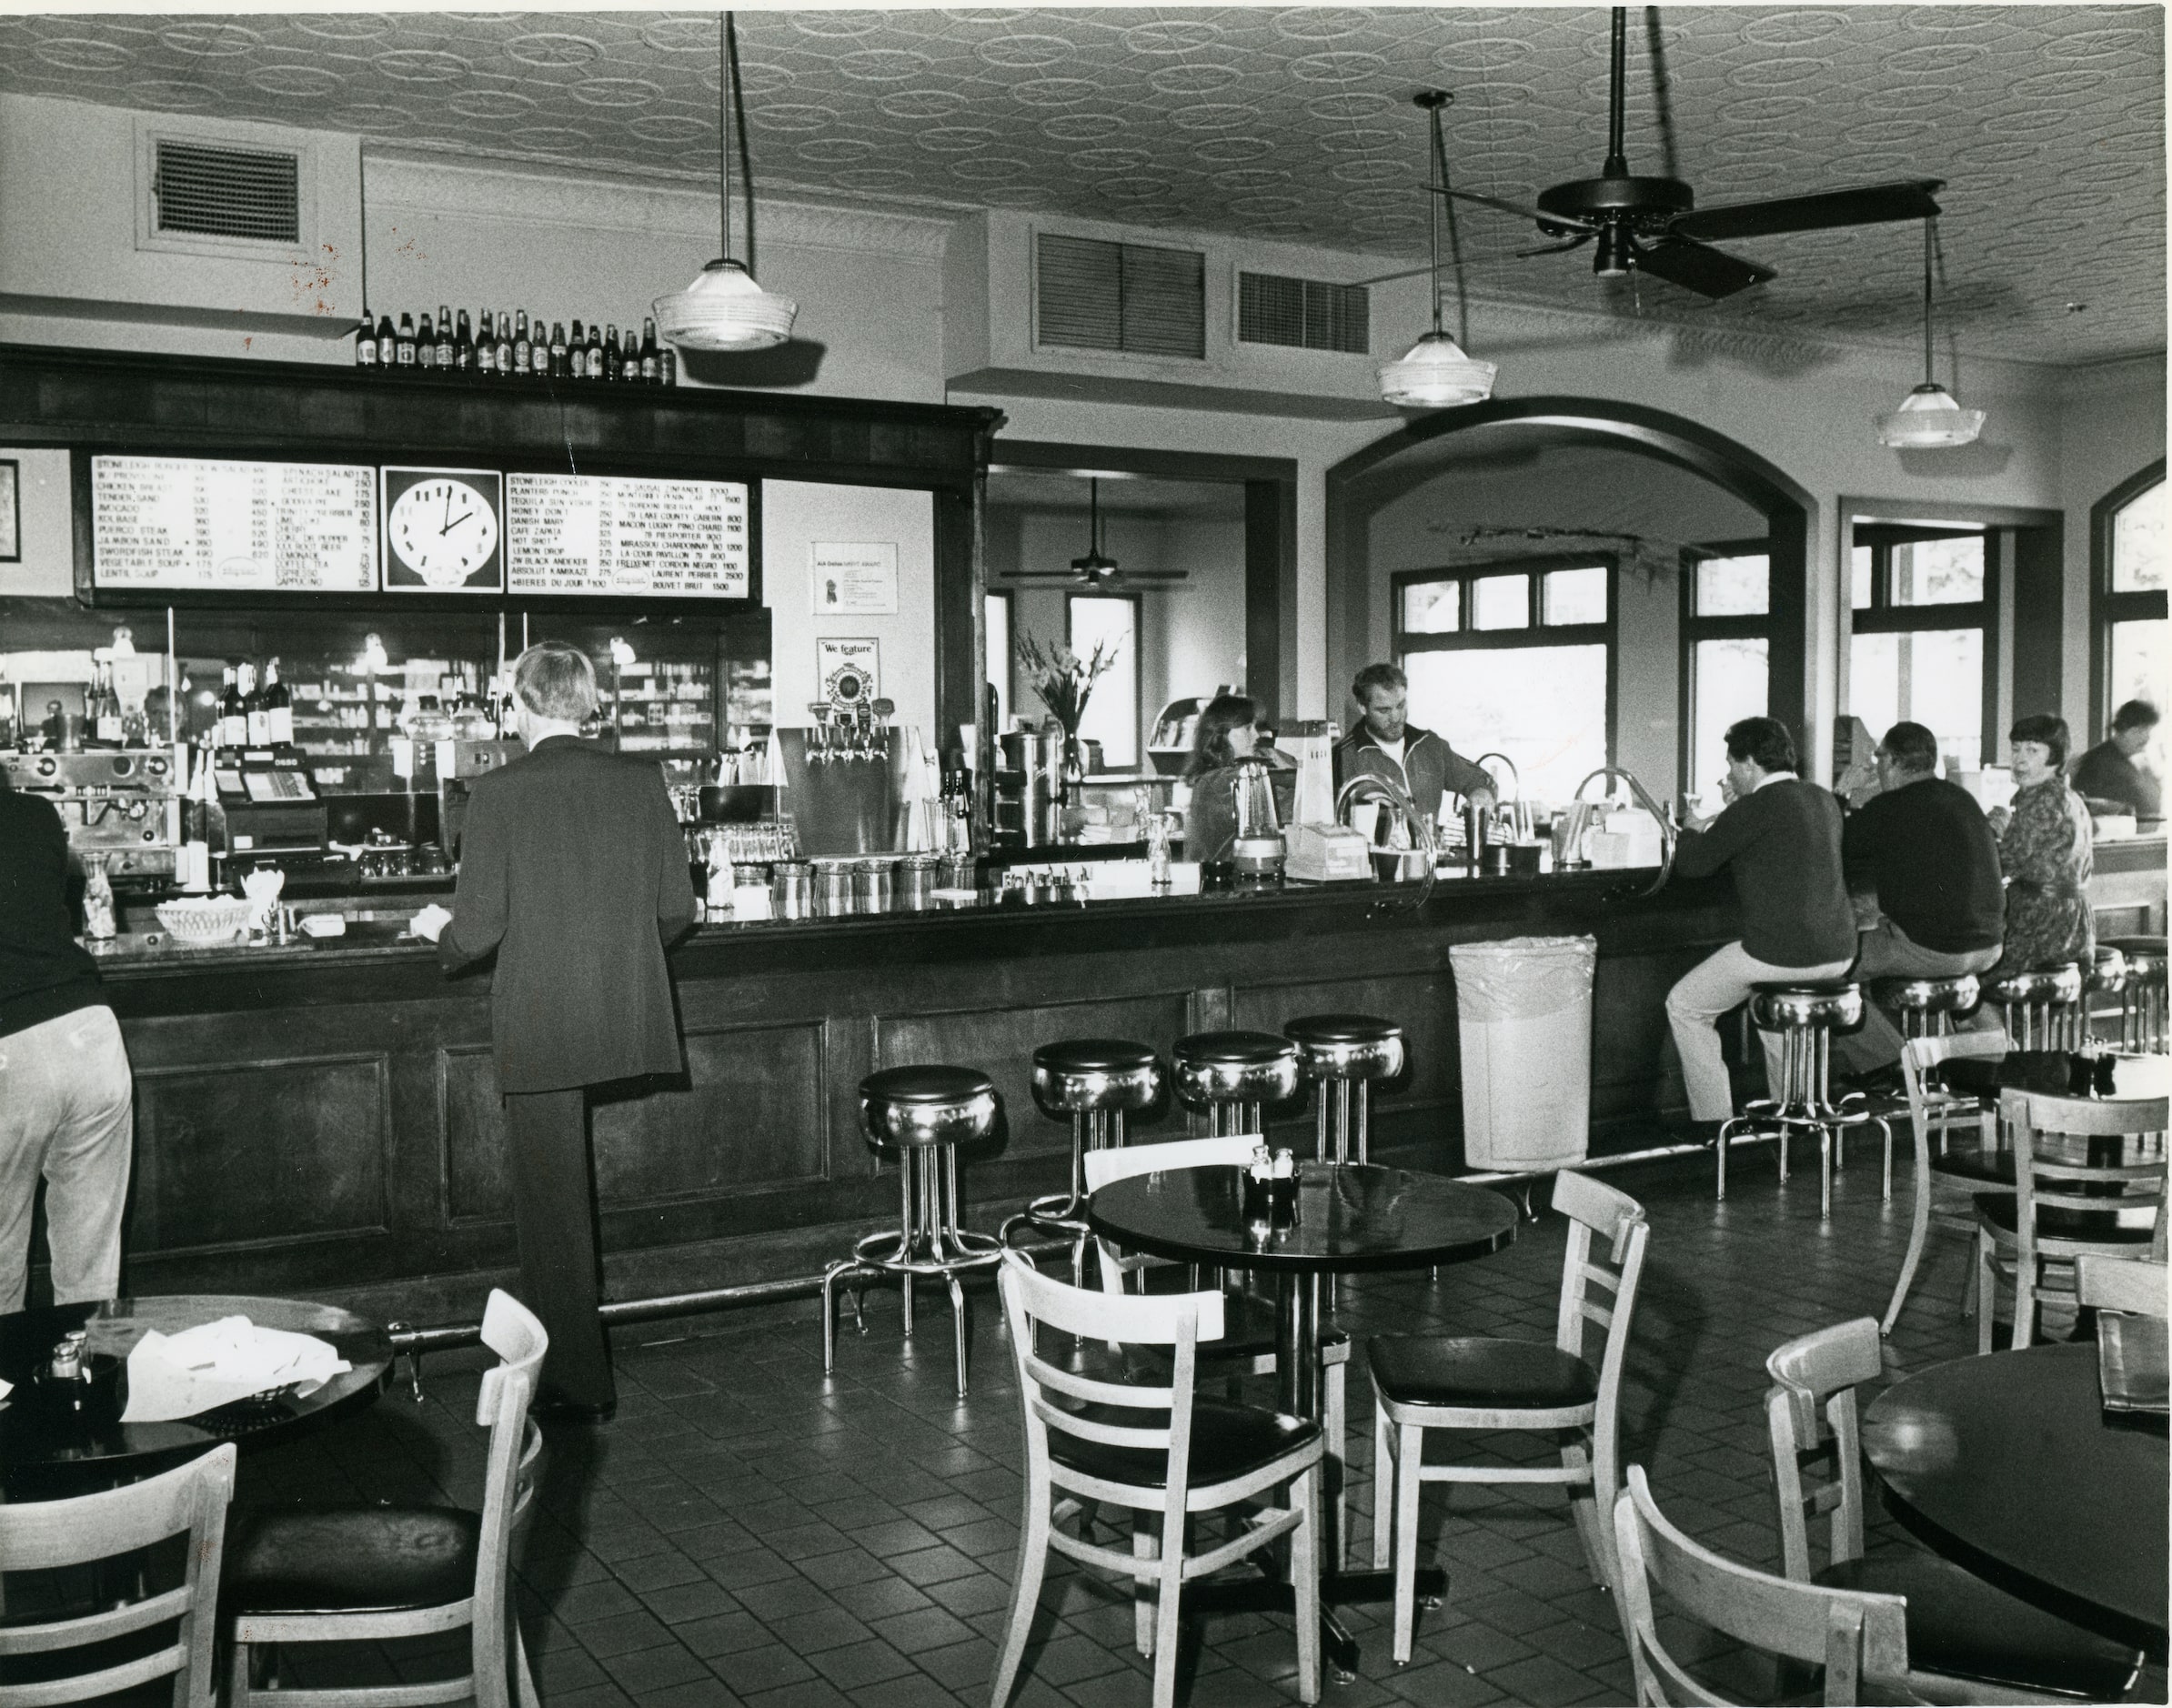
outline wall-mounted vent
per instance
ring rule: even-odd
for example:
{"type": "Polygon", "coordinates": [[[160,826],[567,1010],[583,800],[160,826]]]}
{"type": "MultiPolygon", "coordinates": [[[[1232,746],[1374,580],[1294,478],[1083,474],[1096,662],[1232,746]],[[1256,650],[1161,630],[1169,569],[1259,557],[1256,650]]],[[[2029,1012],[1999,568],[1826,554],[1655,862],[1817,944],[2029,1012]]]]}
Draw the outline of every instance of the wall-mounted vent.
{"type": "Polygon", "coordinates": [[[1369,293],[1363,286],[1336,284],[1241,271],[1239,276],[1238,338],[1242,342],[1363,355],[1369,351],[1369,293]]]}
{"type": "Polygon", "coordinates": [[[1200,252],[1041,234],[1037,239],[1037,342],[1042,346],[1095,349],[1204,360],[1205,353],[1204,253],[1200,252]]]}
{"type": "Polygon", "coordinates": [[[301,240],[299,162],[293,153],[244,149],[162,139],[156,143],[155,182],[156,231],[293,246],[301,240]]]}

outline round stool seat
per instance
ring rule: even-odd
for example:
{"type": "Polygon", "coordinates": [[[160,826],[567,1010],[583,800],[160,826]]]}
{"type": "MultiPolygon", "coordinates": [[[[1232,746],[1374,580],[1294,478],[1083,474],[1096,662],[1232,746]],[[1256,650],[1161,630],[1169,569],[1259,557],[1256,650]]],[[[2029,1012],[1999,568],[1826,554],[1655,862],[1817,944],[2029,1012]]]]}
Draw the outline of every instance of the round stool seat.
{"type": "Polygon", "coordinates": [[[870,1142],[879,1146],[921,1146],[956,1144],[987,1138],[994,1131],[997,1106],[994,1083],[977,1070],[951,1066],[926,1065],[883,1070],[864,1078],[860,1087],[863,1127],[870,1142]]]}
{"type": "Polygon", "coordinates": [[[1291,1020],[1284,1027],[1284,1035],[1298,1047],[1305,1073],[1316,1079],[1372,1080],[1394,1077],[1405,1064],[1403,1029],[1390,1021],[1359,1014],[1323,1014],[1291,1020]]]}
{"type": "Polygon", "coordinates": [[[1887,1007],[1907,1012],[1925,1015],[1963,1013],[1978,1006],[1981,991],[1977,977],[1966,974],[1949,977],[1899,978],[1876,981],[1873,990],[1878,1000],[1887,1007]]]}
{"type": "Polygon", "coordinates": [[[1751,1009],[1753,1020],[1760,1029],[1769,1031],[1821,1028],[1835,1030],[1849,1030],[1860,1025],[1865,1016],[1860,985],[1841,981],[1754,985],[1751,1009]]]}
{"type": "Polygon", "coordinates": [[[2167,982],[2167,945],[2166,938],[2143,936],[2104,939],[2100,946],[2118,950],[2124,958],[2128,982],[2162,986],[2167,982]]]}
{"type": "Polygon", "coordinates": [[[1160,1094],[1162,1078],[1160,1060],[1151,1047],[1126,1040],[1103,1039],[1067,1040],[1036,1048],[1032,1057],[1031,1090],[1037,1108],[1053,1118],[1091,1110],[1139,1110],[1149,1107],[1160,1094]]]}
{"type": "Polygon", "coordinates": [[[1194,1034],[1179,1040],[1171,1049],[1176,1091],[1185,1102],[1196,1105],[1233,1102],[1267,1104],[1284,1102],[1295,1096],[1300,1081],[1300,1060],[1297,1047],[1285,1039],[1268,1033],[1235,1030],[1194,1034]]]}
{"type": "Polygon", "coordinates": [[[2015,970],[1986,979],[1983,982],[1984,996],[1998,1004],[2016,1006],[2034,1003],[2077,1004],[2083,994],[2083,978],[2077,963],[2066,962],[2049,966],[2015,970]]]}
{"type": "Polygon", "coordinates": [[[2116,993],[2124,990],[2128,975],[2127,961],[2121,950],[2107,944],[2098,944],[2094,950],[2092,963],[2086,975],[2087,989],[2095,992],[2116,993]]]}

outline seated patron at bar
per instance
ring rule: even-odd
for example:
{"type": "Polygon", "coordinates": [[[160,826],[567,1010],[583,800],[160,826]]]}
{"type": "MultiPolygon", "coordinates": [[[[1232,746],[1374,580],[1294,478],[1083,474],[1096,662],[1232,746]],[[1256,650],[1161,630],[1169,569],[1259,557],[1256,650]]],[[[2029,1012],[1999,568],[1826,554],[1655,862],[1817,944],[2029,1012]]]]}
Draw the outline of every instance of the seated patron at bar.
{"type": "MultiPolygon", "coordinates": [[[[1947,978],[1985,972],[1998,960],[2005,918],[1997,841],[1983,812],[1968,791],[1936,775],[1939,754],[1935,734],[1922,724],[1901,721],[1888,729],[1875,754],[1881,792],[1847,818],[1843,833],[1844,867],[1850,894],[1875,896],[1880,918],[1861,934],[1855,977],[1861,981],[1909,977],[1947,978]]],[[[1875,1003],[1866,1003],[1865,1024],[1858,1032],[1835,1036],[1834,1053],[1851,1071],[1865,1072],[1897,1061],[1903,1040],[1891,1020],[1875,1003]]]]}
{"type": "Polygon", "coordinates": [[[1418,810],[1429,819],[1437,819],[1443,796],[1451,790],[1489,809],[1497,802],[1493,778],[1480,767],[1454,752],[1444,738],[1407,722],[1408,680],[1403,670],[1388,663],[1373,663],[1362,669],[1353,680],[1352,694],[1364,713],[1360,723],[1334,750],[1335,779],[1338,789],[1361,772],[1379,775],[1407,789],[1418,810]]]}
{"type": "Polygon", "coordinates": [[[2093,826],[2082,797],[2067,785],[2064,773],[2069,743],[2068,725],[2056,716],[2038,715],[2022,718],[2010,729],[2011,769],[2017,789],[2010,807],[1992,813],[2006,883],[2003,949],[1995,974],[2073,962],[2087,964],[2094,950],[2094,919],[2086,889],[2093,871],[2093,826]]]}
{"type": "Polygon", "coordinates": [[[2104,809],[2134,813],[2137,818],[2158,818],[2162,812],[2162,779],[2143,760],[2159,722],[2158,709],[2147,700],[2135,699],[2123,703],[2115,712],[2108,738],[2084,754],[2074,769],[2073,788],[2087,802],[2104,809]]]}
{"type": "Polygon", "coordinates": [[[0,1313],[25,1307],[34,1198],[43,1177],[54,1303],[104,1300],[117,1294],[123,1221],[131,1169],[133,1110],[131,1069],[116,1018],[105,1000],[96,962],[76,941],[68,898],[69,851],[64,822],[49,800],[15,790],[0,770],[0,1313]]]}
{"type": "MultiPolygon", "coordinates": [[[[1795,745],[1784,724],[1761,716],[1738,721],[1725,731],[1727,769],[1722,789],[1730,803],[1714,819],[1689,818],[1679,839],[1674,870],[1689,879],[1729,871],[1738,903],[1742,939],[1723,946],[1677,982],[1665,999],[1669,1021],[1680,1055],[1692,1123],[1706,1138],[1734,1112],[1731,1086],[1715,1026],[1720,1017],[1747,1000],[1758,983],[1835,980],[1845,974],[1856,956],[1856,934],[1843,878],[1841,808],[1835,795],[1797,777],[1795,745]]],[[[1761,1033],[1770,1082],[1778,1085],[1782,1070],[1781,1044],[1773,1035],[1761,1033]]]]}

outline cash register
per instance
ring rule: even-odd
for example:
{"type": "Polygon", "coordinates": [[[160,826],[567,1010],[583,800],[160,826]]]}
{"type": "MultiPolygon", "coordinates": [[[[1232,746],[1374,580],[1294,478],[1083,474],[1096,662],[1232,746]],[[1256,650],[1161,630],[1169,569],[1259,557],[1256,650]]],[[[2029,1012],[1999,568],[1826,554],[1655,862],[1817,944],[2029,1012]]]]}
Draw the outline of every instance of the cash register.
{"type": "Polygon", "coordinates": [[[295,748],[223,749],[216,757],[213,769],[218,814],[224,821],[224,845],[230,859],[295,854],[322,855],[327,847],[328,809],[310,780],[306,755],[295,748]]]}

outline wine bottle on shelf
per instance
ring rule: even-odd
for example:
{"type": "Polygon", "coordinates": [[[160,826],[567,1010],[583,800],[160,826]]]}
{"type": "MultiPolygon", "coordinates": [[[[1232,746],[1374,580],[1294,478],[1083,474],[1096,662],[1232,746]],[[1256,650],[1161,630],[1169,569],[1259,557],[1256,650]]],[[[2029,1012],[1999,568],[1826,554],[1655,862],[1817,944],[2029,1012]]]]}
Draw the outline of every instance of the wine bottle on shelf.
{"type": "Polygon", "coordinates": [[[437,326],[437,365],[442,368],[451,368],[455,362],[454,322],[449,306],[440,305],[437,326]]]}
{"type": "Polygon", "coordinates": [[[408,312],[403,312],[396,337],[395,352],[396,366],[411,368],[417,365],[418,358],[418,342],[412,316],[408,312]]]}
{"type": "Polygon", "coordinates": [[[666,344],[659,352],[659,383],[667,387],[676,386],[678,379],[678,360],[675,349],[666,344]]]}
{"type": "Polygon", "coordinates": [[[100,743],[119,746],[123,739],[123,723],[118,698],[114,684],[112,665],[107,663],[98,668],[99,675],[94,686],[95,701],[92,723],[94,738],[100,743]]]}
{"type": "Polygon", "coordinates": [[[235,666],[229,665],[224,668],[222,690],[218,706],[217,741],[220,748],[238,749],[246,745],[247,737],[246,707],[237,685],[237,673],[235,666]]]}
{"type": "MultiPolygon", "coordinates": [[[[609,378],[603,333],[596,323],[590,323],[585,377],[592,380],[601,381],[609,378]]],[[[615,327],[612,330],[612,341],[615,346],[615,327]]]]}
{"type": "Polygon", "coordinates": [[[495,377],[498,371],[497,343],[491,311],[485,309],[480,311],[474,344],[474,367],[479,374],[495,377]]]}
{"type": "Polygon", "coordinates": [[[531,352],[528,373],[530,378],[542,377],[548,374],[549,367],[549,340],[545,320],[538,314],[532,316],[530,325],[531,352]]]}
{"type": "Polygon", "coordinates": [[[453,367],[458,370],[473,371],[477,361],[475,342],[468,311],[463,309],[458,312],[456,334],[453,346],[453,367]]]}
{"type": "Polygon", "coordinates": [[[356,336],[355,363],[358,367],[375,367],[378,362],[378,349],[376,336],[375,321],[364,306],[356,336]]]}
{"type": "Polygon", "coordinates": [[[639,351],[639,377],[645,384],[659,384],[661,378],[659,353],[653,317],[645,317],[639,351]]]}
{"type": "Polygon", "coordinates": [[[397,337],[390,316],[387,314],[380,318],[375,332],[378,353],[378,367],[388,367],[396,363],[397,347],[397,337]]]}
{"type": "Polygon", "coordinates": [[[576,317],[570,323],[571,330],[568,345],[568,377],[578,379],[586,377],[587,354],[587,340],[582,321],[576,317]]]}
{"type": "Polygon", "coordinates": [[[548,376],[553,378],[568,377],[569,371],[567,337],[562,323],[553,321],[548,357],[548,376]]]}
{"type": "Polygon", "coordinates": [[[641,375],[638,338],[630,324],[625,334],[621,357],[619,377],[627,383],[639,383],[641,375]]]}
{"type": "Polygon", "coordinates": [[[515,377],[527,377],[530,373],[531,346],[528,317],[525,309],[517,313],[512,340],[512,366],[510,371],[515,377]]]}
{"type": "Polygon", "coordinates": [[[268,744],[268,725],[262,694],[257,686],[255,667],[245,663],[238,671],[246,746],[259,748],[268,744]]]}
{"type": "Polygon", "coordinates": [[[289,745],[293,743],[292,695],[278,676],[277,662],[275,658],[266,662],[265,685],[262,693],[266,717],[266,740],[273,745],[289,745]]]}
{"type": "Polygon", "coordinates": [[[426,309],[421,316],[416,347],[416,367],[433,369],[437,365],[437,338],[430,315],[426,309]]]}
{"type": "Polygon", "coordinates": [[[497,316],[497,334],[494,353],[497,370],[500,377],[509,377],[515,373],[512,321],[509,312],[501,308],[497,316]]]}

